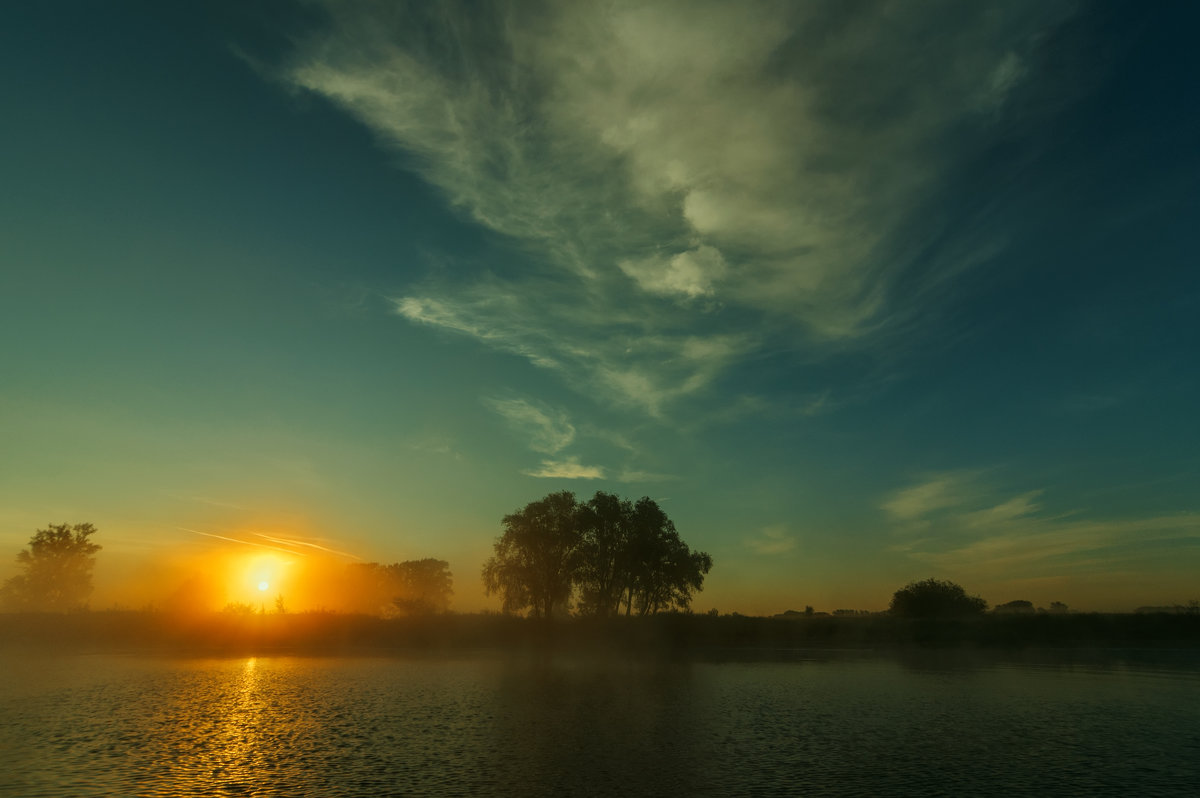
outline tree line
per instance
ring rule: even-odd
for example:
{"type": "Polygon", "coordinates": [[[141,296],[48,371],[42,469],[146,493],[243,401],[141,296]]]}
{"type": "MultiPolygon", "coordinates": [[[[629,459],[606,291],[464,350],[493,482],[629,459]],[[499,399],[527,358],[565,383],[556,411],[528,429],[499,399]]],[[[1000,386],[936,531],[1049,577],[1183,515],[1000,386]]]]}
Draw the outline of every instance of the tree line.
{"type": "Polygon", "coordinates": [[[564,491],[548,495],[502,518],[503,534],[494,542],[494,552],[481,569],[486,594],[499,594],[504,613],[528,612],[532,617],[547,618],[574,610],[580,615],[608,617],[620,614],[652,615],[664,611],[688,609],[694,593],[702,589],[704,578],[712,567],[712,557],[704,552],[693,552],[679,536],[674,524],[654,501],[646,496],[635,502],[599,491],[587,502],[578,502],[572,492],[564,491]]]}
{"type": "MultiPolygon", "coordinates": [[[[689,549],[664,511],[648,496],[634,502],[602,491],[583,503],[567,490],[530,503],[502,519],[503,534],[494,541],[494,553],[483,566],[482,577],[487,595],[499,594],[504,612],[546,618],[573,611],[580,616],[652,615],[667,611],[686,611],[713,564],[710,554],[689,549]]],[[[16,558],[23,571],[0,586],[0,607],[8,611],[63,612],[86,609],[92,589],[92,572],[100,546],[91,540],[97,529],[90,523],[52,525],[37,531],[16,558]]],[[[448,612],[454,585],[448,562],[432,558],[387,564],[363,563],[349,564],[335,581],[343,610],[386,617],[428,615],[448,612]]],[[[989,603],[953,582],[931,578],[910,583],[892,594],[888,615],[911,618],[958,618],[982,615],[989,603]]],[[[1029,614],[1043,612],[1024,599],[999,604],[992,612],[999,614],[1029,614]]],[[[1187,607],[1139,608],[1139,612],[1197,612],[1200,602],[1192,601],[1187,607]]],[[[1067,614],[1067,604],[1052,602],[1049,613],[1067,614]]],[[[276,611],[283,613],[283,596],[276,601],[276,611]]],[[[801,616],[791,610],[779,617],[801,616]]],[[[816,614],[808,606],[803,616],[816,614]]]]}
{"type": "Polygon", "coordinates": [[[387,617],[397,615],[411,616],[436,614],[448,611],[453,593],[453,580],[448,561],[432,558],[385,564],[376,563],[356,563],[347,565],[346,578],[350,608],[355,611],[387,617]]]}
{"type": "MultiPolygon", "coordinates": [[[[87,609],[88,599],[93,591],[93,571],[97,553],[102,547],[91,540],[98,530],[90,523],[53,524],[34,533],[27,548],[19,552],[16,558],[22,572],[5,581],[0,588],[0,609],[16,612],[69,612],[87,609]]],[[[449,611],[454,582],[447,561],[432,558],[387,564],[357,563],[346,566],[342,575],[335,578],[335,586],[347,611],[386,616],[435,614],[449,611]]],[[[233,602],[224,607],[226,613],[251,614],[260,611],[254,604],[233,602]]],[[[284,613],[284,596],[275,599],[275,613],[284,613]]]]}

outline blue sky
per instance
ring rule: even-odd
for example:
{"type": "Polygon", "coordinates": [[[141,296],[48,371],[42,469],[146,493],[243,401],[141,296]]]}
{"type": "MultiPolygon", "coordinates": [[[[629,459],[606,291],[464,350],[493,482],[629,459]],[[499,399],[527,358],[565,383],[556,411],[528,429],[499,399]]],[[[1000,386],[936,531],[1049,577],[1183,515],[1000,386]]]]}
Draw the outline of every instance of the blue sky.
{"type": "Polygon", "coordinates": [[[434,555],[451,561],[459,610],[490,608],[477,579],[503,515],[556,489],[654,497],[715,565],[696,607],[766,614],[800,606],[882,608],[895,587],[928,575],[954,579],[996,603],[1018,598],[1103,609],[1194,599],[1200,556],[1200,383],[1199,108],[1192,4],[883,3],[283,4],[37,3],[3,11],[0,163],[0,545],[15,554],[38,526],[86,519],[100,528],[99,604],[161,563],[217,544],[187,529],[247,539],[256,532],[284,534],[386,562],[434,555]]]}

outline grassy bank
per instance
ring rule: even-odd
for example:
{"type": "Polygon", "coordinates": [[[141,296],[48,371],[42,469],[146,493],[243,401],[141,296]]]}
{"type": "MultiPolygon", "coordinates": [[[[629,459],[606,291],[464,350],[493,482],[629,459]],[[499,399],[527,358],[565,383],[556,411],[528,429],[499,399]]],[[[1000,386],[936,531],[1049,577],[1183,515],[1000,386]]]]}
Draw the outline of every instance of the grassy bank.
{"type": "Polygon", "coordinates": [[[703,652],[838,648],[853,649],[969,648],[1002,649],[1078,647],[1103,648],[1200,648],[1200,614],[1144,614],[988,615],[967,619],[908,619],[882,615],[840,617],[772,618],[670,614],[644,618],[534,620],[497,615],[449,614],[412,618],[383,619],[374,616],[323,613],[230,615],[216,614],[184,618],[153,612],[102,611],[67,614],[0,614],[0,646],[87,652],[157,651],[167,653],[229,655],[284,653],[332,654],[366,652],[524,648],[546,646],[617,651],[703,652]]]}

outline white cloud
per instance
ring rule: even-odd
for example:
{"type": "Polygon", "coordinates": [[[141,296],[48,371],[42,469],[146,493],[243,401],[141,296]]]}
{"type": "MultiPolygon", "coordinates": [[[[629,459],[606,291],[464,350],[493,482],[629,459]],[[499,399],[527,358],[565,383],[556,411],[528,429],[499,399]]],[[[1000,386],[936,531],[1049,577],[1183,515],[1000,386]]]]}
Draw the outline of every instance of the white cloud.
{"type": "Polygon", "coordinates": [[[572,387],[612,403],[635,406],[654,416],[661,416],[669,403],[705,390],[729,364],[754,348],[754,338],[740,334],[641,334],[633,320],[617,310],[611,317],[596,317],[594,312],[551,302],[536,293],[527,296],[483,289],[463,292],[457,298],[398,297],[391,300],[397,313],[411,320],[474,338],[486,346],[523,357],[535,365],[560,372],[572,387]]]}
{"type": "Polygon", "coordinates": [[[1145,550],[1157,543],[1187,542],[1200,546],[1200,514],[1181,514],[1170,516],[1108,520],[1074,520],[1025,518],[1020,525],[993,530],[984,537],[952,545],[911,552],[913,558],[953,572],[999,572],[1011,577],[1028,575],[1048,568],[1069,571],[1083,566],[1100,572],[1095,566],[1128,567],[1132,550],[1145,550]]]}
{"type": "Polygon", "coordinates": [[[523,327],[518,318],[514,318],[503,305],[498,306],[495,297],[475,306],[461,306],[431,298],[399,297],[391,299],[396,313],[412,321],[443,328],[478,339],[498,349],[525,357],[535,365],[545,368],[558,368],[560,363],[543,353],[538,344],[536,331],[523,327]]]}
{"type": "Polygon", "coordinates": [[[1140,552],[1151,552],[1156,545],[1200,544],[1200,515],[1187,514],[1111,519],[1080,518],[1075,514],[1047,514],[1040,500],[1045,490],[1033,490],[1007,496],[972,470],[940,474],[892,495],[883,505],[907,538],[888,549],[960,577],[979,576],[1009,580],[1059,575],[1089,568],[1099,573],[1125,567],[1140,552]]]}
{"type": "Polygon", "coordinates": [[[1042,507],[1037,500],[1045,491],[1038,489],[1002,499],[997,488],[984,479],[981,470],[959,470],[932,474],[913,485],[894,492],[879,506],[895,520],[911,529],[921,528],[935,522],[945,528],[981,530],[985,528],[1002,526],[1037,514],[1042,507]]]}
{"type": "Polygon", "coordinates": [[[619,264],[620,269],[646,291],[655,294],[693,298],[713,295],[714,283],[723,277],[727,269],[724,258],[718,250],[710,246],[702,246],[679,253],[669,258],[655,257],[638,260],[622,260],[619,264]]]}
{"type": "Polygon", "coordinates": [[[897,491],[880,506],[894,518],[901,521],[918,521],[944,509],[959,506],[973,500],[978,494],[974,472],[951,472],[933,476],[913,486],[897,491]]]}
{"type": "Polygon", "coordinates": [[[972,528],[989,527],[1006,524],[1015,520],[1033,515],[1040,509],[1040,505],[1035,501],[1044,491],[1035,490],[1014,497],[990,507],[964,514],[961,519],[964,525],[972,528]]]}
{"type": "Polygon", "coordinates": [[[327,3],[330,27],[298,45],[285,71],[286,81],[324,97],[359,120],[467,216],[533,250],[550,274],[440,284],[395,299],[396,311],[410,321],[448,328],[561,373],[580,390],[609,384],[608,397],[661,415],[669,403],[707,387],[731,360],[714,358],[691,370],[680,362],[685,334],[702,323],[709,339],[738,338],[746,351],[764,345],[763,320],[809,343],[862,337],[899,311],[893,286],[902,278],[913,292],[979,259],[991,241],[959,243],[954,258],[928,258],[920,211],[941,180],[1029,74],[1030,52],[1071,9],[1034,0],[991,6],[950,2],[857,5],[774,2],[564,2],[532,6],[446,6],[327,3]],[[607,342],[647,338],[676,346],[627,359],[607,342]]]}
{"type": "Polygon", "coordinates": [[[543,460],[540,468],[522,472],[529,476],[543,478],[578,479],[604,479],[605,471],[602,467],[582,465],[577,457],[569,457],[562,460],[543,460]]]}
{"type": "Polygon", "coordinates": [[[553,455],[570,445],[575,439],[576,431],[564,411],[538,406],[524,399],[486,398],[484,402],[507,421],[517,432],[525,438],[529,447],[535,451],[553,455]]]}
{"type": "Polygon", "coordinates": [[[745,545],[756,553],[763,555],[773,555],[785,553],[794,549],[797,543],[795,537],[789,534],[786,526],[780,524],[765,527],[755,536],[746,540],[745,545]]]}

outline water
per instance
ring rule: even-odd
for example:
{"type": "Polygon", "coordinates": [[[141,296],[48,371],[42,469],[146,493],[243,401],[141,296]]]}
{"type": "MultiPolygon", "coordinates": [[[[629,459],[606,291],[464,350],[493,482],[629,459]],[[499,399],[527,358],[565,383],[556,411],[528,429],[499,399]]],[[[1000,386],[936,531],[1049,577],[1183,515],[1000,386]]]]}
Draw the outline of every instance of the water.
{"type": "Polygon", "coordinates": [[[974,795],[1200,795],[1200,672],[1194,666],[1013,664],[849,656],[820,661],[671,663],[497,655],[360,659],[278,658],[181,660],[100,655],[0,660],[0,795],[43,796],[726,795],[974,795]]]}

